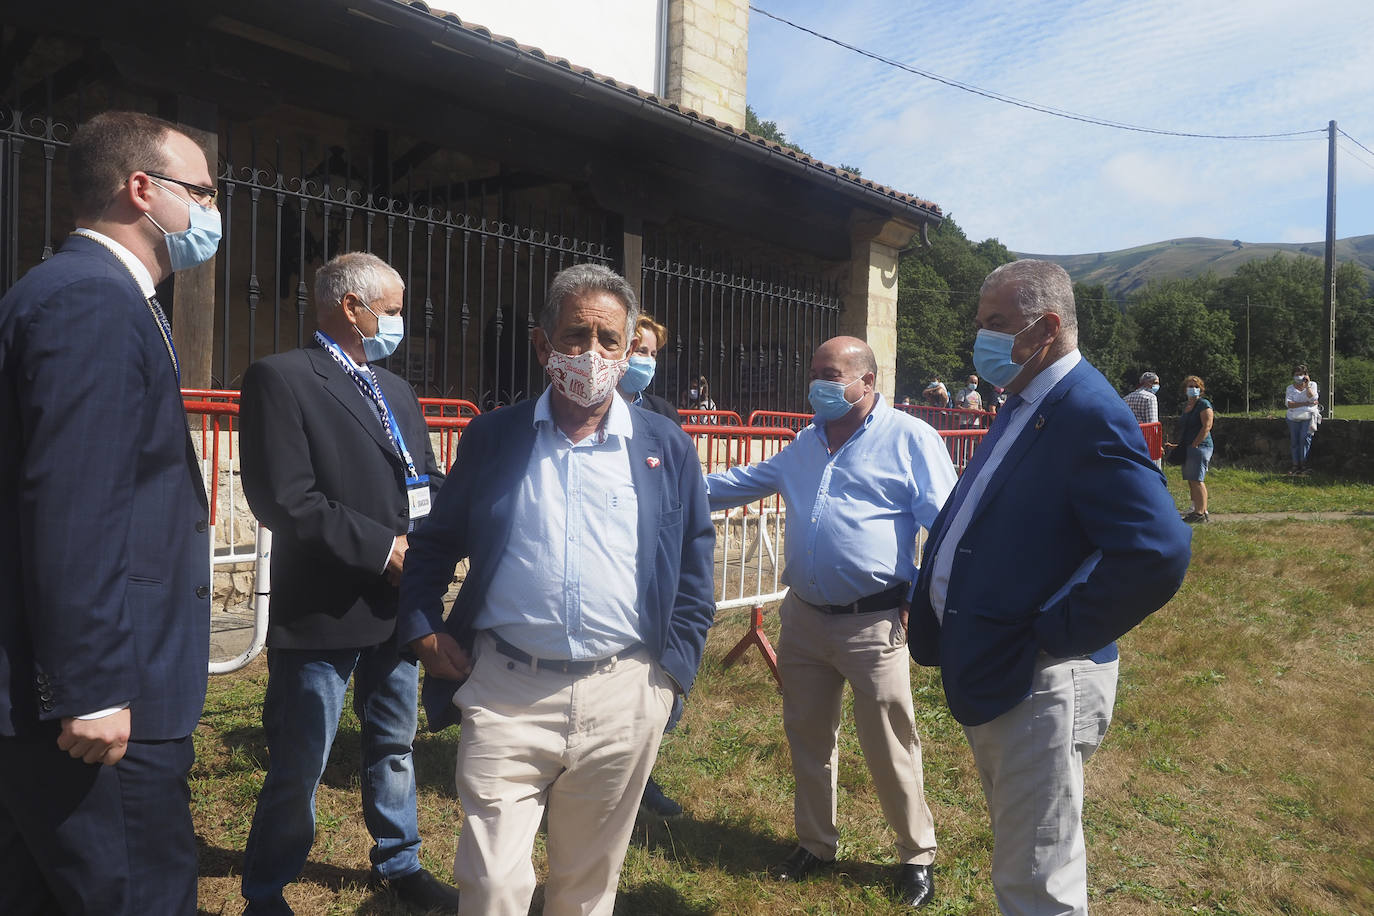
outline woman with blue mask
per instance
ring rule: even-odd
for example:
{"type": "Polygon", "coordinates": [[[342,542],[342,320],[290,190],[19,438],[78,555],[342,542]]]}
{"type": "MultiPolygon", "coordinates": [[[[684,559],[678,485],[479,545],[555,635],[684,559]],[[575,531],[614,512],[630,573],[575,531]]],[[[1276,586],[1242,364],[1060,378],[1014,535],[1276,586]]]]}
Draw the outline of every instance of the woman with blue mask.
{"type": "MultiPolygon", "coordinates": [[[[668,343],[668,333],[666,327],[647,314],[640,313],[635,325],[635,331],[628,354],[628,366],[617,388],[620,395],[634,406],[663,415],[681,425],[682,421],[678,411],[665,399],[646,390],[656,375],[656,353],[668,343]]],[[[681,815],[683,809],[680,804],[667,795],[651,775],[646,785],[640,804],[641,813],[651,817],[672,818],[681,815]]],[[[669,722],[668,731],[676,723],[669,722]]]]}
{"type": "Polygon", "coordinates": [[[1176,435],[1177,443],[1165,443],[1170,447],[1186,449],[1182,469],[1182,476],[1189,486],[1192,510],[1182,517],[1186,523],[1208,522],[1208,492],[1204,482],[1214,447],[1211,431],[1215,414],[1211,402],[1203,396],[1205,389],[1203,381],[1197,375],[1189,375],[1183,380],[1184,390],[1187,401],[1180,417],[1176,435]]]}
{"type": "Polygon", "coordinates": [[[681,425],[681,419],[677,410],[666,399],[647,391],[656,374],[656,353],[668,343],[667,328],[648,315],[641,313],[636,323],[628,359],[628,366],[617,387],[618,393],[631,404],[665,416],[681,425]]]}

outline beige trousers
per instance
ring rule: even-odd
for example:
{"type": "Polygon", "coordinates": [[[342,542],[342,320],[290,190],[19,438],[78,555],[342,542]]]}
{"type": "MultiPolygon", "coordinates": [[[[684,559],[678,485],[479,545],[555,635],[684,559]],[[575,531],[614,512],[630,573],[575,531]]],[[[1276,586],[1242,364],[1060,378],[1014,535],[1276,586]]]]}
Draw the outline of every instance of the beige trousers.
{"type": "Polygon", "coordinates": [[[675,696],[670,679],[642,648],[593,673],[582,676],[536,671],[497,652],[489,636],[479,636],[473,673],[454,698],[464,715],[456,763],[456,785],[465,816],[453,870],[461,892],[459,913],[489,916],[526,916],[537,881],[531,857],[536,833],[547,808],[547,875],[544,912],[547,916],[611,914],[617,885],[638,809],[675,696]]]}
{"type": "Polygon", "coordinates": [[[897,608],[865,614],[825,615],[790,592],[782,604],[779,665],[782,678],[784,727],[791,751],[796,788],[794,810],[798,844],[824,860],[834,859],[838,845],[837,792],[838,737],[845,681],[853,687],[855,729],[885,817],[896,834],[897,856],[901,864],[929,864],[934,861],[936,845],[933,821],[924,796],[921,749],[915,726],[910,677],[911,662],[897,608]]]}

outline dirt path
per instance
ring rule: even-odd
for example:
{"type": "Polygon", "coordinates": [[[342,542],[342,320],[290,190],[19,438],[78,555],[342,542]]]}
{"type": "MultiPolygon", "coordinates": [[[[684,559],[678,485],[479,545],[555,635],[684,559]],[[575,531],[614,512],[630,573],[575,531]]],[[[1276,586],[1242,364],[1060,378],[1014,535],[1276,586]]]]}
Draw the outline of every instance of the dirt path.
{"type": "Polygon", "coordinates": [[[1276,520],[1325,521],[1343,520],[1354,518],[1374,518],[1374,511],[1357,511],[1329,512],[1267,512],[1245,513],[1209,513],[1209,523],[1218,522],[1276,520]]]}

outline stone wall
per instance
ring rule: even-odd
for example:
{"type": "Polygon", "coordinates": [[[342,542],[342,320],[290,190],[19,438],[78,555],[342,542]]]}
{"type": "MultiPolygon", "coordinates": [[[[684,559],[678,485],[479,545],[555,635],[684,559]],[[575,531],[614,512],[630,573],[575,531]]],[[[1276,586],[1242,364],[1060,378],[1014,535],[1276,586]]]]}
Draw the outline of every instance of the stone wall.
{"type": "MultiPolygon", "coordinates": [[[[1283,418],[1251,418],[1217,417],[1214,424],[1215,462],[1263,470],[1286,470],[1290,464],[1289,427],[1283,418]]],[[[1374,481],[1374,421],[1330,419],[1323,421],[1313,440],[1309,461],[1314,470],[1363,481],[1374,481]]],[[[1166,434],[1172,427],[1166,422],[1166,434]]]]}
{"type": "Polygon", "coordinates": [[[748,0],[669,0],[665,100],[742,130],[745,124],[748,20],[749,14],[748,0]]]}

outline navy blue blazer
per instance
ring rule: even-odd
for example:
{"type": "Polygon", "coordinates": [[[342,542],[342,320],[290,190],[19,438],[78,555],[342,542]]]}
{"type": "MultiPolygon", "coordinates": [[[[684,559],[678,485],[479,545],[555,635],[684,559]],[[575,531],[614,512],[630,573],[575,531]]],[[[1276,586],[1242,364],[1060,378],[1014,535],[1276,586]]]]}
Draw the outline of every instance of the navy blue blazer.
{"type": "MultiPolygon", "coordinates": [[[[529,400],[476,417],[463,434],[455,463],[427,522],[410,540],[401,583],[397,638],[403,645],[427,634],[445,630],[466,646],[471,646],[471,628],[512,533],[510,504],[524,476],[535,439],[533,419],[536,400],[529,400]],[[446,620],[442,618],[442,599],[452,579],[456,562],[469,558],[469,572],[446,620]]],[[[629,447],[630,465],[639,505],[637,557],[625,560],[637,564],[638,609],[646,630],[642,640],[657,661],[687,694],[692,687],[715,611],[712,562],[715,540],[701,467],[693,442],[672,422],[647,410],[631,410],[633,433],[629,447]]],[[[452,698],[460,684],[427,674],[422,697],[431,731],[458,721],[452,698]]]]}
{"type": "MultiPolygon", "coordinates": [[[[394,632],[397,589],[383,577],[393,539],[409,528],[409,508],[405,490],[406,466],[396,453],[376,413],[343,368],[323,348],[313,345],[260,359],[246,370],[241,390],[240,439],[243,490],[256,517],[272,531],[271,609],[267,643],[272,648],[325,650],[374,646],[386,642],[394,632]]],[[[419,472],[429,476],[432,498],[445,480],[435,461],[421,407],[408,381],[378,365],[371,366],[419,472]]]]}
{"type": "Polygon", "coordinates": [[[914,658],[923,665],[940,665],[949,708],[960,723],[973,726],[992,720],[1028,696],[1038,652],[1061,658],[1092,656],[1103,662],[1116,657],[1114,641],[1170,600],[1182,583],[1190,557],[1191,530],[1180,520],[1161,473],[1150,460],[1137,420],[1102,374],[1083,360],[1045,396],[999,464],[957,545],[942,542],[952,497],[936,520],[924,555],[911,610],[909,645],[914,658]],[[943,623],[936,620],[929,596],[931,569],[940,550],[955,549],[943,623]],[[1057,595],[1083,563],[1099,550],[1102,556],[1085,580],[1057,595]]]}
{"type": "Polygon", "coordinates": [[[30,271],[0,301],[0,735],[56,733],[55,720],[130,703],[133,740],[185,738],[194,729],[202,711],[207,679],[211,577],[206,494],[176,378],[161,331],[132,275],[105,247],[75,235],[52,257],[30,271]]]}

